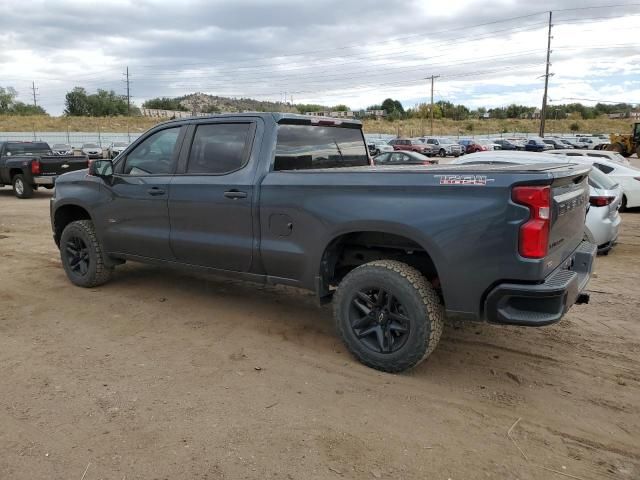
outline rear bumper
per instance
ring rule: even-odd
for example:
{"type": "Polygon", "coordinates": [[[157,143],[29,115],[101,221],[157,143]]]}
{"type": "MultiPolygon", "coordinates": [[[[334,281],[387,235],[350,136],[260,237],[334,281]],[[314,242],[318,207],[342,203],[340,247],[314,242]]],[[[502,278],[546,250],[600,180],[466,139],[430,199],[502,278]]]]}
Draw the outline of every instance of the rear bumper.
{"type": "Polygon", "coordinates": [[[485,303],[485,314],[488,321],[494,323],[528,326],[542,326],[558,322],[574,303],[588,303],[588,295],[582,293],[590,278],[594,259],[596,255],[596,245],[586,242],[582,242],[569,258],[540,284],[527,284],[505,283],[497,285],[488,294],[485,303]]]}
{"type": "Polygon", "coordinates": [[[35,185],[55,185],[55,182],[57,177],[56,176],[52,176],[42,177],[37,176],[33,178],[35,185]]]}

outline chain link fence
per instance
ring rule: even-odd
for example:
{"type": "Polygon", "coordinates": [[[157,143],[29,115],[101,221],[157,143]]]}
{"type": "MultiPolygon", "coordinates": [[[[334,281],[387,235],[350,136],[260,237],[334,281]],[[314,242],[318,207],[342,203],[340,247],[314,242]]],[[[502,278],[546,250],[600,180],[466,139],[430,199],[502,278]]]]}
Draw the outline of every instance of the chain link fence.
{"type": "Polygon", "coordinates": [[[40,141],[48,143],[49,145],[60,144],[66,144],[70,145],[75,149],[80,149],[84,143],[94,143],[106,148],[114,142],[125,142],[130,143],[139,137],[140,133],[129,133],[125,132],[121,133],[89,132],[33,132],[0,132],[0,141],[40,141]]]}

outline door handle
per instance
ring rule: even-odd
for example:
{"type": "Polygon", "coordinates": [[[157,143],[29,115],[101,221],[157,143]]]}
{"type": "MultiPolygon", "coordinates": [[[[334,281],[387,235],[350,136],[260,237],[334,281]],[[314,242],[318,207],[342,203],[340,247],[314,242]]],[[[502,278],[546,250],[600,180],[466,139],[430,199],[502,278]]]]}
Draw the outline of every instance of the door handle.
{"type": "Polygon", "coordinates": [[[234,190],[230,190],[232,191],[228,191],[224,192],[224,196],[227,198],[234,199],[247,198],[247,193],[242,191],[234,190]]]}
{"type": "Polygon", "coordinates": [[[147,190],[147,192],[149,195],[156,196],[163,195],[166,193],[165,190],[158,187],[151,187],[151,188],[147,190]]]}

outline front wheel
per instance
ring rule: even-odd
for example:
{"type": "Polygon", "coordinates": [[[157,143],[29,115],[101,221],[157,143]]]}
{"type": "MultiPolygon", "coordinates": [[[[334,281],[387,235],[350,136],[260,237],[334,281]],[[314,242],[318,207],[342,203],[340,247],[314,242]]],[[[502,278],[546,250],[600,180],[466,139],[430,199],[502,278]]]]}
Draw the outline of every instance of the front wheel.
{"type": "Polygon", "coordinates": [[[443,328],[444,310],[434,289],[418,270],[399,261],[379,260],[359,266],[346,275],[338,287],[334,301],[334,317],[338,332],[349,350],[359,361],[368,366],[385,372],[400,372],[412,367],[423,361],[432,353],[439,341],[443,328]]]}
{"type": "Polygon", "coordinates": [[[23,174],[18,174],[13,177],[12,186],[13,184],[13,190],[16,197],[22,199],[31,198],[33,195],[33,187],[29,183],[25,181],[23,174]]]}
{"type": "Polygon", "coordinates": [[[60,241],[60,251],[63,267],[70,281],[78,286],[90,288],[104,284],[110,280],[113,270],[106,265],[104,252],[96,234],[93,223],[89,220],[80,220],[69,223],[63,231],[60,241]]]}

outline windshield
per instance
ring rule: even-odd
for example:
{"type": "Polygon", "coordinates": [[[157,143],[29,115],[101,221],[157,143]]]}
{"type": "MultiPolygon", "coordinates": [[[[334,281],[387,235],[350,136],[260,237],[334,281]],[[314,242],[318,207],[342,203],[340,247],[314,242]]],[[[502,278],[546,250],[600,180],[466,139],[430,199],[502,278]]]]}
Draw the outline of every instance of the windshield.
{"type": "Polygon", "coordinates": [[[64,144],[54,144],[52,148],[56,150],[66,150],[72,148],[68,145],[64,144]]]}
{"type": "Polygon", "coordinates": [[[6,152],[12,155],[45,155],[49,153],[50,149],[48,144],[43,142],[27,142],[23,143],[8,143],[7,146],[6,152]]]}
{"type": "Polygon", "coordinates": [[[369,159],[362,132],[359,128],[352,128],[306,125],[281,124],[278,128],[274,170],[296,170],[322,168],[335,168],[370,165],[369,159]]]}
{"type": "Polygon", "coordinates": [[[92,143],[86,143],[88,144],[84,144],[82,148],[98,148],[100,147],[96,144],[92,143]]]}

